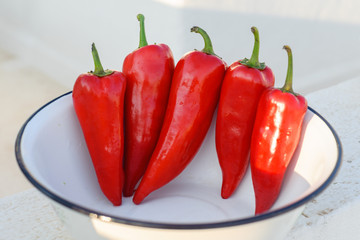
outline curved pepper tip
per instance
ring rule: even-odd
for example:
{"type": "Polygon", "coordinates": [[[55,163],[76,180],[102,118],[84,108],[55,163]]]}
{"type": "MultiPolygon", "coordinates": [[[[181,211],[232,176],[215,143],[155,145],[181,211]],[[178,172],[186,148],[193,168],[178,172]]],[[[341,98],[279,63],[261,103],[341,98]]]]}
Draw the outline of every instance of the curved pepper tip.
{"type": "Polygon", "coordinates": [[[131,184],[124,184],[123,193],[124,196],[127,197],[131,197],[134,193],[134,186],[131,184]]]}
{"type": "Polygon", "coordinates": [[[137,205],[138,205],[145,199],[146,195],[144,194],[142,194],[136,191],[133,198],[133,203],[137,205]]]}
{"type": "Polygon", "coordinates": [[[224,176],[223,175],[223,180],[221,188],[221,197],[224,199],[226,199],[230,197],[235,189],[235,183],[231,180],[234,180],[228,177],[224,176]]]}

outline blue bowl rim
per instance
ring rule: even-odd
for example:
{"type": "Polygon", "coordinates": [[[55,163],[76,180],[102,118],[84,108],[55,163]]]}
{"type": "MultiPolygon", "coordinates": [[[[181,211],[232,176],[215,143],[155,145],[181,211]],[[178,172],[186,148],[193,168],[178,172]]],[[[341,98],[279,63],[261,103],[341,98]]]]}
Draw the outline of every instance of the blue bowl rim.
{"type": "Polygon", "coordinates": [[[90,217],[100,219],[98,220],[106,219],[106,221],[136,226],[152,228],[169,229],[183,229],[185,230],[221,228],[247,224],[264,220],[283,214],[301,206],[308,202],[327,188],[327,187],[333,180],[336,176],[341,165],[342,153],[342,147],[340,139],[334,128],[329,123],[326,119],[309,106],[308,109],[320,118],[330,129],[335,139],[337,146],[338,154],[335,167],[328,178],[319,188],[295,202],[291,204],[278,209],[261,214],[239,219],[220,222],[192,224],[183,224],[161,223],[129,219],[111,215],[96,211],[71,202],[59,196],[48,189],[37,180],[26,167],[21,151],[21,142],[24,131],[29,122],[42,110],[54,102],[72,93],[72,90],[57,97],[45,104],[32,114],[25,122],[19,130],[15,143],[15,153],[17,162],[21,170],[30,183],[34,185],[39,191],[54,201],[75,211],[89,216],[90,217]]]}

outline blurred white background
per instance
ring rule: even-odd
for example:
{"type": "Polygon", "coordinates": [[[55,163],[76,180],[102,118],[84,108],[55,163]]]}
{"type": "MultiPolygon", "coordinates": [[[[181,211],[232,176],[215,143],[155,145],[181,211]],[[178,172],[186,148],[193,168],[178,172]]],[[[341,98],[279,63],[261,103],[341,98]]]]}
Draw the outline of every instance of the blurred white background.
{"type": "Polygon", "coordinates": [[[273,69],[277,78],[277,85],[282,85],[285,76],[287,59],[282,47],[285,43],[292,47],[294,55],[295,88],[300,92],[307,92],[341,80],[345,76],[358,73],[360,49],[359,45],[360,39],[360,2],[356,0],[305,0],[301,1],[289,0],[151,0],[105,0],[101,1],[87,0],[0,0],[0,48],[6,50],[47,74],[66,87],[71,88],[75,78],[80,72],[92,70],[90,46],[93,41],[97,44],[104,67],[116,69],[121,69],[123,58],[138,46],[138,22],[136,18],[137,13],[144,13],[146,20],[146,30],[149,43],[165,43],[170,46],[177,60],[185,53],[195,48],[201,49],[203,45],[201,37],[189,32],[192,26],[197,25],[205,29],[212,38],[215,52],[229,64],[234,61],[252,55],[253,36],[250,31],[251,25],[259,28],[261,41],[260,59],[273,69]]]}
{"type": "Polygon", "coordinates": [[[360,71],[360,1],[356,0],[176,0],[60,0],[0,0],[0,92],[1,96],[0,107],[2,112],[0,120],[0,182],[5,183],[0,185],[0,197],[14,193],[30,187],[18,169],[14,155],[14,144],[17,132],[25,120],[42,105],[61,94],[71,90],[76,77],[81,73],[92,70],[91,42],[96,43],[104,68],[121,70],[123,59],[138,46],[139,24],[136,18],[137,13],[144,13],[148,43],[167,43],[172,50],[176,61],[185,53],[194,49],[202,49],[203,43],[201,36],[190,32],[192,26],[197,25],[206,30],[211,37],[216,54],[222,57],[228,64],[251,55],[254,40],[250,28],[255,25],[260,31],[260,61],[265,61],[275,74],[277,86],[282,86],[285,78],[287,65],[287,54],[282,48],[284,44],[291,45],[294,57],[294,90],[304,94],[326,87],[359,75],[360,71]]]}

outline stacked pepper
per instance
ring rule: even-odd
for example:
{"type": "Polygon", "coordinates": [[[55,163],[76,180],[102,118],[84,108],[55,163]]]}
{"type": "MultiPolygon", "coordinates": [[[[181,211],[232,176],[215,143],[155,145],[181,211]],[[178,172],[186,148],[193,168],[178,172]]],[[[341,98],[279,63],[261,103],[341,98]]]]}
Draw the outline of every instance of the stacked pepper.
{"type": "Polygon", "coordinates": [[[169,47],[164,44],[148,45],[145,34],[144,15],[138,14],[140,25],[140,46],[126,57],[123,64],[123,72],[103,70],[94,43],[92,49],[95,66],[94,72],[80,75],[75,83],[73,91],[73,100],[75,111],[81,126],[96,173],[100,187],[106,197],[116,206],[122,203],[122,195],[131,196],[135,192],[133,202],[138,205],[152,192],[167,184],[182,172],[195,156],[203,141],[209,128],[216,108],[219,102],[216,123],[216,148],[220,165],[223,175],[221,194],[222,198],[229,198],[237,188],[250,164],[256,200],[256,214],[262,213],[270,209],[279,194],[285,171],[299,142],[302,122],[307,109],[306,99],[292,91],[292,56],[290,47],[284,46],[288,54],[288,71],[284,88],[274,89],[274,76],[270,68],[258,61],[259,49],[259,34],[256,27],[251,27],[255,40],[251,58],[237,61],[227,67],[226,63],[214,53],[211,40],[206,32],[197,26],[190,30],[203,36],[205,48],[201,51],[195,50],[184,55],[175,66],[173,56],[169,47]],[[139,188],[135,188],[141,178],[139,188]]]}
{"type": "Polygon", "coordinates": [[[251,158],[251,169],[254,188],[256,201],[256,208],[255,213],[259,214],[269,210],[276,200],[280,192],[285,172],[287,168],[299,142],[302,124],[307,108],[307,102],[305,98],[299,94],[295,93],[292,88],[293,66],[292,53],[290,47],[285,45],[284,48],[288,54],[288,67],[286,79],[284,86],[280,89],[274,88],[269,88],[264,91],[259,101],[252,137],[250,154],[251,158]]]}
{"type": "Polygon", "coordinates": [[[174,67],[174,61],[172,53],[169,47],[164,44],[148,45],[145,34],[144,23],[144,16],[140,13],[137,17],[140,23],[140,40],[139,47],[125,58],[123,65],[123,72],[127,79],[127,87],[125,97],[125,150],[124,165],[125,175],[124,196],[132,196],[135,186],[144,173],[156,144],[164,118],[174,67]]]}
{"type": "Polygon", "coordinates": [[[246,172],[249,162],[249,157],[251,137],[258,102],[261,95],[265,89],[274,85],[274,76],[271,69],[264,64],[258,61],[259,49],[259,34],[256,27],[251,28],[254,35],[255,41],[252,55],[250,59],[246,59],[234,62],[227,70],[222,86],[216,123],[216,148],[220,165],[223,173],[223,180],[221,192],[221,196],[226,199],[230,197],[236,189],[246,172]]]}
{"type": "Polygon", "coordinates": [[[163,186],[179,175],[195,156],[203,141],[210,126],[214,112],[216,108],[220,92],[221,85],[226,68],[225,62],[215,55],[210,38],[204,30],[198,27],[193,27],[191,31],[199,34],[203,37],[205,44],[204,50],[200,51],[196,50],[186,54],[180,59],[175,68],[169,99],[164,122],[161,131],[159,139],[144,176],[138,188],[135,193],[133,200],[134,204],[139,204],[148,195],[153,191],[163,186]]]}
{"type": "Polygon", "coordinates": [[[96,173],[100,187],[106,197],[116,206],[121,205],[122,199],[122,192],[124,177],[122,165],[124,148],[123,125],[123,112],[124,98],[126,86],[126,78],[121,72],[108,70],[104,70],[101,63],[94,43],[92,49],[95,66],[95,71],[84,74],[81,74],[77,79],[74,86],[72,95],[74,108],[82,129],[85,139],[96,173]]]}

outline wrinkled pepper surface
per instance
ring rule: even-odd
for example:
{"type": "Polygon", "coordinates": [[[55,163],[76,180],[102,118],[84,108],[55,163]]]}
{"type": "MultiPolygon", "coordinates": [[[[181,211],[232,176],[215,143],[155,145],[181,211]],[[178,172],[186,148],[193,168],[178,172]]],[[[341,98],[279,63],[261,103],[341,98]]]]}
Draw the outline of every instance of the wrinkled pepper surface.
{"type": "Polygon", "coordinates": [[[94,72],[82,74],[78,77],[74,85],[72,95],[74,108],[82,130],[101,190],[111,203],[116,206],[121,205],[122,201],[122,189],[124,180],[123,167],[123,153],[124,149],[123,126],[123,106],[126,84],[126,78],[122,73],[117,71],[103,70],[95,45],[93,43],[92,50],[95,66],[94,72]]]}
{"type": "Polygon", "coordinates": [[[201,34],[204,39],[205,45],[204,49],[200,51],[195,50],[184,55],[176,65],[172,81],[168,104],[163,125],[161,130],[159,139],[146,171],[134,195],[133,202],[139,204],[152,192],[160,188],[168,183],[181,173],[194,157],[199,149],[211,124],[212,118],[218,102],[221,84],[226,70],[226,64],[218,57],[214,54],[210,38],[204,30],[198,27],[193,27],[191,31],[201,34]]]}
{"type": "Polygon", "coordinates": [[[272,70],[263,63],[258,62],[259,50],[259,35],[256,27],[251,28],[255,38],[255,41],[252,55],[250,59],[246,59],[234,62],[227,70],[225,76],[222,86],[217,115],[216,126],[216,149],[223,176],[221,195],[224,199],[229,198],[237,188],[244,176],[249,164],[249,157],[251,137],[254,122],[258,103],[261,95],[265,89],[274,85],[274,76],[272,70]]]}
{"type": "Polygon", "coordinates": [[[307,110],[307,102],[304,97],[294,92],[292,88],[293,68],[292,52],[289,46],[283,46],[288,55],[288,67],[286,79],[284,86],[280,89],[274,88],[270,88],[264,91],[259,102],[252,137],[250,157],[250,163],[256,202],[255,214],[260,214],[269,210],[275,202],[280,192],[286,170],[298,145],[301,134],[302,125],[305,114],[307,110]]]}
{"type": "Polygon", "coordinates": [[[157,141],[160,132],[164,117],[174,68],[174,61],[172,53],[169,47],[164,44],[160,44],[148,45],[145,34],[144,23],[144,16],[139,13],[137,17],[140,23],[140,40],[139,47],[125,58],[122,70],[127,79],[127,84],[125,98],[125,151],[124,160],[125,182],[123,192],[124,196],[129,196],[133,195],[134,189],[139,180],[143,176],[157,141]]]}

